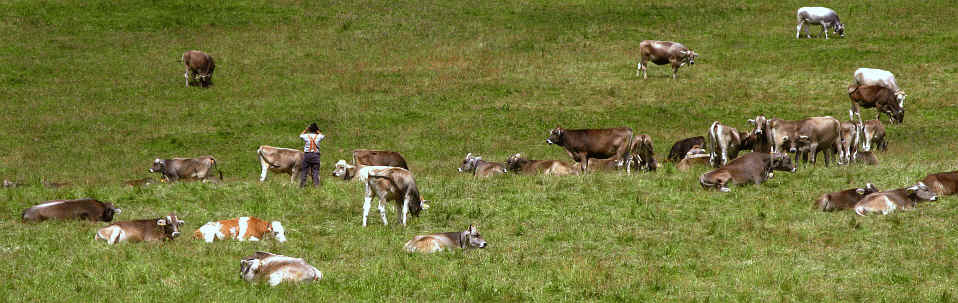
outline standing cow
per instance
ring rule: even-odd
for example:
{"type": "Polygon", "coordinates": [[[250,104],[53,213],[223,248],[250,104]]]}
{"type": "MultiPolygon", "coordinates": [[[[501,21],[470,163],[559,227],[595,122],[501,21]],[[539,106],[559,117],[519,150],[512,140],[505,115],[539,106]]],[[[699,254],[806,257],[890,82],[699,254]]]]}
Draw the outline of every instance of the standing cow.
{"type": "Polygon", "coordinates": [[[397,214],[401,214],[401,225],[406,226],[408,213],[418,217],[421,210],[429,208],[428,200],[423,200],[413,176],[408,170],[396,167],[389,167],[380,169],[372,169],[367,171],[365,192],[363,208],[363,226],[367,226],[367,219],[373,197],[377,196],[379,201],[378,208],[384,225],[388,224],[386,217],[386,204],[390,201],[396,201],[397,214]]]}
{"type": "Polygon", "coordinates": [[[841,23],[837,14],[834,10],[823,7],[800,7],[797,12],[797,22],[796,39],[800,39],[800,33],[804,25],[805,27],[805,33],[807,38],[811,38],[808,29],[811,25],[821,25],[825,38],[828,39],[828,29],[832,28],[835,34],[839,34],[841,37],[845,37],[845,26],[841,23]]]}
{"type": "Polygon", "coordinates": [[[182,61],[185,65],[186,69],[184,76],[186,79],[186,87],[189,87],[193,83],[197,81],[200,86],[205,88],[212,85],[212,78],[215,67],[214,59],[209,55],[201,51],[195,50],[185,52],[182,56],[182,61]]]}
{"type": "Polygon", "coordinates": [[[89,198],[84,199],[68,200],[59,200],[49,201],[29,208],[23,211],[21,217],[24,222],[31,221],[37,222],[49,219],[74,219],[109,222],[113,220],[115,214],[119,214],[122,210],[115,207],[112,203],[104,202],[89,198]]]}
{"type": "Polygon", "coordinates": [[[734,128],[720,124],[719,121],[714,121],[710,127],[708,132],[709,144],[708,148],[710,153],[710,162],[713,167],[719,167],[725,165],[731,160],[737,158],[742,142],[742,134],[734,128]]]}
{"type": "Polygon", "coordinates": [[[636,77],[641,72],[644,79],[647,79],[647,62],[651,61],[657,65],[671,64],[672,69],[672,78],[676,80],[677,70],[686,64],[694,65],[695,57],[699,55],[680,43],[668,41],[648,40],[644,40],[639,44],[640,52],[640,62],[638,63],[636,77]]]}
{"type": "MultiPolygon", "coordinates": [[[[211,156],[201,156],[203,157],[189,158],[155,159],[152,166],[149,170],[152,173],[161,173],[166,180],[170,182],[175,182],[181,179],[207,181],[210,171],[216,167],[216,159],[211,156]]],[[[217,169],[221,181],[223,176],[221,171],[217,169]]]]}
{"type": "Polygon", "coordinates": [[[262,182],[266,180],[267,172],[271,170],[275,172],[290,174],[290,183],[295,184],[304,156],[304,151],[300,149],[281,148],[263,145],[257,149],[257,155],[261,165],[261,173],[259,181],[262,182]]]}
{"type": "Polygon", "coordinates": [[[407,163],[403,156],[399,153],[394,151],[362,149],[353,150],[352,165],[361,166],[385,166],[398,167],[409,170],[407,163]]]}
{"type": "Polygon", "coordinates": [[[833,117],[827,116],[823,117],[812,117],[800,120],[770,119],[767,125],[769,141],[772,145],[772,152],[779,152],[788,145],[787,152],[796,153],[796,163],[799,155],[799,149],[807,150],[811,157],[812,164],[816,164],[817,152],[823,152],[826,167],[830,163],[832,154],[840,152],[841,143],[841,123],[833,117]]]}
{"type": "Polygon", "coordinates": [[[885,129],[882,123],[878,119],[874,120],[869,120],[864,122],[863,133],[863,151],[871,151],[872,146],[883,151],[887,151],[887,143],[885,129]]]}
{"type": "Polygon", "coordinates": [[[860,137],[860,126],[856,123],[852,121],[841,123],[841,132],[840,161],[846,164],[850,164],[857,158],[858,152],[858,147],[861,140],[860,137]]]}
{"type": "MultiPolygon", "coordinates": [[[[632,147],[633,135],[632,129],[628,127],[624,127],[604,129],[565,129],[558,127],[551,130],[549,137],[545,140],[549,144],[554,144],[563,147],[574,161],[581,164],[581,172],[585,173],[588,169],[588,158],[624,160],[627,166],[631,164],[630,149],[632,147]]],[[[630,172],[630,167],[626,170],[630,172]]]]}
{"type": "Polygon", "coordinates": [[[904,112],[903,105],[904,97],[898,99],[891,89],[883,86],[873,85],[859,85],[851,84],[847,89],[851,104],[849,112],[850,120],[857,116],[858,121],[862,120],[859,107],[868,108],[877,108],[876,120],[880,119],[880,115],[883,113],[887,114],[891,123],[903,123],[904,112]]]}

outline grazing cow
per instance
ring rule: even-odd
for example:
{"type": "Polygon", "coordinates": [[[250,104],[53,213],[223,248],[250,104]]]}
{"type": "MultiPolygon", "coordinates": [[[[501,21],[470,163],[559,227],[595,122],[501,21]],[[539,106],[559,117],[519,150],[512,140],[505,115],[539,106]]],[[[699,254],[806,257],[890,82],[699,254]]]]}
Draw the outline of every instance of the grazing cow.
{"type": "Polygon", "coordinates": [[[211,244],[216,239],[220,240],[229,239],[235,239],[239,241],[258,241],[264,238],[266,234],[271,234],[280,242],[286,242],[285,230],[280,221],[268,222],[255,217],[240,217],[238,218],[209,222],[202,226],[194,232],[194,239],[202,239],[211,244]]]}
{"type": "MultiPolygon", "coordinates": [[[[216,160],[211,156],[201,156],[203,157],[189,158],[155,159],[152,166],[149,170],[152,173],[161,173],[166,180],[170,182],[175,182],[184,179],[190,180],[195,179],[201,180],[205,182],[209,176],[210,169],[216,168],[216,160]]],[[[223,177],[221,171],[217,169],[221,181],[223,177]]]]}
{"type": "Polygon", "coordinates": [[[488,244],[482,237],[477,229],[474,225],[470,225],[465,231],[459,232],[449,232],[426,235],[420,235],[407,242],[403,247],[409,252],[433,253],[444,250],[452,250],[456,248],[464,249],[485,248],[488,244]]]}
{"type": "Polygon", "coordinates": [[[366,171],[367,176],[363,209],[363,226],[367,226],[367,219],[373,196],[377,196],[379,201],[378,208],[384,225],[387,225],[386,212],[386,207],[387,201],[391,200],[396,202],[397,214],[401,214],[401,224],[406,227],[407,217],[407,213],[412,213],[412,215],[418,217],[421,210],[429,208],[428,200],[423,200],[417,186],[412,174],[408,170],[398,167],[386,167],[388,168],[372,169],[366,171]]]}
{"type": "Polygon", "coordinates": [[[399,152],[379,150],[358,149],[353,151],[352,165],[363,166],[386,166],[403,168],[409,170],[407,163],[403,156],[399,152]]]}
{"type": "Polygon", "coordinates": [[[861,122],[861,117],[859,105],[864,108],[877,108],[876,119],[880,119],[880,115],[883,113],[887,114],[891,123],[903,123],[904,114],[903,103],[904,98],[899,99],[902,101],[896,102],[896,98],[893,94],[891,89],[885,87],[872,85],[855,85],[853,84],[848,87],[848,94],[851,101],[851,107],[849,111],[849,115],[852,120],[856,115],[861,122]]]}
{"type": "Polygon", "coordinates": [[[929,187],[933,191],[940,195],[952,195],[958,192],[958,171],[952,171],[950,172],[946,172],[931,174],[925,177],[921,182],[929,187]]]}
{"type": "Polygon", "coordinates": [[[355,180],[365,183],[368,175],[368,171],[375,169],[383,169],[393,167],[391,166],[376,166],[354,165],[349,165],[346,161],[341,159],[336,162],[332,174],[335,177],[341,178],[346,181],[355,180]]]}
{"type": "Polygon", "coordinates": [[[115,207],[113,203],[103,202],[89,198],[69,200],[59,200],[49,201],[29,208],[23,211],[21,217],[25,222],[29,221],[38,222],[50,219],[74,219],[109,222],[113,220],[115,214],[119,214],[122,210],[115,207]]]}
{"type": "Polygon", "coordinates": [[[672,78],[676,80],[677,70],[686,64],[694,65],[695,57],[699,55],[680,43],[668,41],[645,40],[639,43],[640,53],[640,62],[638,63],[636,77],[641,72],[644,79],[647,79],[647,62],[651,61],[657,65],[671,64],[672,70],[672,78]]]}
{"type": "Polygon", "coordinates": [[[855,188],[842,191],[823,194],[815,202],[815,208],[822,211],[833,211],[854,208],[857,203],[869,194],[881,191],[871,183],[867,183],[865,187],[861,188],[855,188]]]}
{"type": "Polygon", "coordinates": [[[468,153],[462,163],[460,168],[457,170],[460,172],[472,172],[475,177],[489,177],[500,174],[506,174],[507,170],[504,163],[490,162],[482,160],[482,157],[474,156],[470,153],[468,153]]]}
{"type": "Polygon", "coordinates": [[[855,162],[859,163],[863,163],[867,165],[873,165],[871,166],[878,165],[879,161],[876,156],[872,151],[860,151],[862,152],[858,152],[856,159],[855,157],[855,162]]]}
{"type": "Polygon", "coordinates": [[[263,145],[258,148],[257,153],[261,166],[260,182],[265,181],[269,170],[279,173],[285,173],[290,174],[290,183],[296,184],[295,178],[299,175],[299,171],[304,158],[304,151],[300,149],[281,148],[263,145]]]}
{"type": "Polygon", "coordinates": [[[874,146],[882,151],[887,151],[887,144],[884,127],[880,120],[874,119],[876,120],[869,120],[864,122],[863,131],[863,151],[871,151],[873,145],[874,146]]]}
{"type": "Polygon", "coordinates": [[[302,259],[258,251],[252,255],[246,257],[241,260],[241,265],[240,272],[243,279],[249,282],[262,281],[267,281],[270,286],[275,286],[283,282],[310,282],[322,279],[323,275],[319,270],[307,263],[302,259]]]}
{"type": "Polygon", "coordinates": [[[716,188],[723,192],[730,192],[729,184],[745,184],[749,183],[760,184],[773,176],[772,171],[776,170],[794,172],[796,169],[787,154],[777,153],[771,153],[750,152],[739,158],[733,160],[723,167],[702,174],[699,179],[700,183],[705,189],[716,188]]]}
{"type": "Polygon", "coordinates": [[[186,69],[184,76],[186,79],[186,87],[189,87],[192,83],[197,82],[204,88],[212,85],[212,78],[215,67],[214,59],[209,55],[201,51],[196,50],[192,50],[184,53],[182,57],[182,61],[185,65],[186,69]]]}
{"type": "Polygon", "coordinates": [[[840,152],[839,153],[840,157],[839,161],[843,163],[849,164],[857,158],[858,154],[858,147],[861,140],[860,137],[859,125],[852,121],[847,122],[841,122],[840,152]]]}
{"type": "MultiPolygon", "coordinates": [[[[832,154],[840,152],[841,142],[841,124],[836,118],[826,117],[813,117],[800,120],[792,120],[772,119],[768,120],[768,141],[772,143],[772,152],[780,152],[786,145],[789,145],[788,152],[797,153],[800,146],[804,145],[811,157],[812,164],[816,164],[817,153],[820,151],[824,153],[825,165],[828,167],[832,154]]],[[[798,155],[796,153],[796,162],[798,155]]]]}
{"type": "Polygon", "coordinates": [[[185,223],[172,213],[167,216],[162,218],[138,220],[117,222],[102,228],[98,230],[95,236],[96,240],[105,240],[110,245],[120,242],[159,241],[168,240],[172,240],[180,234],[179,228],[185,223]]]}
{"type": "Polygon", "coordinates": [[[652,139],[649,135],[644,134],[640,134],[635,136],[631,143],[630,152],[632,159],[629,163],[635,166],[637,170],[643,167],[648,171],[655,171],[658,166],[656,159],[654,157],[654,151],[652,139]]]}
{"type": "Polygon", "coordinates": [[[556,160],[530,160],[524,158],[518,153],[507,158],[506,166],[509,171],[519,174],[531,175],[536,174],[543,174],[557,176],[576,175],[579,170],[575,170],[570,164],[556,160]]]}
{"type": "Polygon", "coordinates": [[[939,197],[927,186],[922,182],[917,183],[919,184],[906,188],[902,188],[894,190],[874,193],[867,195],[855,205],[855,212],[862,217],[870,213],[879,213],[886,215],[898,209],[913,209],[918,202],[927,201],[936,201],[939,197]]]}
{"type": "Polygon", "coordinates": [[[807,38],[811,38],[808,28],[812,25],[821,25],[825,38],[828,39],[828,29],[832,28],[835,34],[839,34],[841,37],[845,37],[844,26],[840,21],[836,12],[831,9],[823,7],[800,7],[797,12],[797,24],[796,39],[800,39],[800,33],[804,24],[805,28],[805,33],[807,38]]]}
{"type": "Polygon", "coordinates": [[[688,152],[696,147],[696,146],[700,148],[705,146],[705,137],[701,136],[697,136],[680,140],[674,143],[671,148],[668,158],[669,162],[677,162],[687,155],[688,152]]]}
{"type": "Polygon", "coordinates": [[[736,158],[740,150],[742,142],[742,134],[734,128],[721,124],[716,120],[709,128],[708,134],[709,138],[708,148],[710,153],[710,162],[713,167],[719,167],[727,164],[731,160],[736,158]]]}
{"type": "Polygon", "coordinates": [[[676,168],[680,171],[687,171],[694,165],[708,165],[708,161],[710,156],[704,149],[698,148],[693,148],[687,152],[686,156],[676,164],[676,168]]]}
{"type": "MultiPolygon", "coordinates": [[[[588,168],[588,158],[626,160],[626,165],[630,165],[630,150],[633,140],[633,132],[631,128],[625,127],[602,129],[565,129],[558,127],[551,130],[549,137],[545,140],[549,144],[554,144],[563,147],[574,161],[582,164],[581,168],[581,172],[585,172],[588,168]]],[[[631,171],[628,167],[626,171],[631,171]]]]}
{"type": "Polygon", "coordinates": [[[869,68],[858,68],[854,73],[855,85],[866,86],[871,85],[885,87],[891,90],[899,101],[903,101],[906,95],[904,93],[897,84],[895,78],[894,74],[886,70],[869,68]]]}

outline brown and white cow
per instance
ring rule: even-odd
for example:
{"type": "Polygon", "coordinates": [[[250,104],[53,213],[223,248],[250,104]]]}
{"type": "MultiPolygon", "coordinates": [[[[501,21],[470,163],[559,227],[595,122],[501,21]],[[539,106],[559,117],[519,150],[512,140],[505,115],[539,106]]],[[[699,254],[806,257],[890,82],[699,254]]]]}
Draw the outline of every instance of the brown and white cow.
{"type": "Polygon", "coordinates": [[[257,149],[257,153],[261,166],[260,182],[266,181],[267,172],[271,170],[278,173],[285,173],[290,174],[290,182],[295,184],[295,179],[298,175],[303,162],[304,154],[303,150],[299,149],[282,148],[274,147],[266,145],[262,145],[257,149]]]}
{"type": "Polygon", "coordinates": [[[854,188],[846,190],[824,194],[817,199],[814,204],[816,209],[823,211],[833,211],[854,208],[859,201],[869,194],[881,191],[871,183],[867,183],[865,187],[859,188],[854,188]]]}
{"type": "Polygon", "coordinates": [[[649,40],[645,40],[639,43],[640,55],[640,62],[638,63],[636,77],[641,72],[644,79],[647,79],[647,62],[651,61],[657,65],[671,64],[672,69],[672,78],[675,79],[679,68],[685,64],[694,65],[695,57],[699,55],[680,43],[668,41],[649,40]]]}
{"type": "Polygon", "coordinates": [[[861,122],[861,115],[859,110],[859,106],[866,108],[877,108],[876,120],[880,118],[881,113],[888,114],[891,123],[903,123],[904,114],[903,103],[904,99],[899,100],[895,93],[892,89],[883,86],[873,85],[862,85],[850,84],[847,90],[851,103],[851,108],[849,111],[850,119],[854,119],[853,116],[857,116],[861,122]]]}
{"type": "Polygon", "coordinates": [[[635,136],[631,143],[630,152],[632,159],[629,163],[635,166],[637,170],[644,168],[648,171],[655,171],[658,166],[658,164],[654,156],[653,142],[650,136],[646,134],[640,134],[635,136]]]}
{"type": "Polygon", "coordinates": [[[98,230],[95,236],[95,240],[105,240],[110,245],[120,242],[159,241],[168,240],[172,240],[180,234],[180,228],[185,222],[179,219],[175,214],[172,213],[161,218],[117,222],[102,228],[98,230]]]}
{"type": "Polygon", "coordinates": [[[705,166],[709,164],[710,154],[703,149],[699,148],[693,148],[687,152],[685,157],[677,163],[675,167],[680,171],[688,171],[693,166],[705,166]]]}
{"type": "MultiPolygon", "coordinates": [[[[181,179],[190,180],[201,180],[205,182],[209,176],[210,171],[216,167],[216,159],[211,156],[201,156],[203,157],[189,158],[155,159],[152,166],[149,170],[152,173],[161,173],[166,180],[170,182],[175,182],[181,179]]],[[[221,181],[223,177],[221,171],[217,169],[221,181]]]]}
{"type": "Polygon", "coordinates": [[[186,79],[186,87],[189,87],[192,83],[197,82],[202,87],[209,87],[212,83],[212,78],[215,67],[215,61],[211,56],[201,51],[195,50],[185,52],[182,56],[182,61],[185,65],[186,69],[184,76],[186,79]]]}
{"type": "Polygon", "coordinates": [[[796,154],[801,146],[805,146],[810,154],[812,165],[816,162],[817,155],[820,151],[824,153],[825,166],[829,166],[832,154],[840,152],[841,142],[841,123],[835,118],[828,116],[822,117],[812,117],[800,120],[769,119],[767,123],[768,133],[768,140],[772,145],[773,152],[780,152],[784,150],[796,154]]]}
{"type": "Polygon", "coordinates": [[[387,166],[403,168],[409,170],[407,163],[403,156],[399,152],[379,150],[358,149],[353,151],[352,165],[363,166],[387,166]]]}
{"type": "Polygon", "coordinates": [[[879,149],[884,152],[887,151],[887,145],[885,127],[879,119],[865,121],[863,124],[863,144],[862,149],[865,151],[871,151],[872,146],[879,149]]]}
{"type": "Polygon", "coordinates": [[[944,172],[932,174],[925,177],[921,182],[929,187],[933,191],[940,195],[952,195],[958,192],[958,171],[952,171],[950,172],[944,172]]]}
{"type": "Polygon", "coordinates": [[[564,162],[556,160],[532,160],[524,158],[521,154],[517,153],[507,159],[506,164],[507,170],[514,173],[528,175],[541,174],[557,176],[574,175],[578,174],[579,170],[575,170],[572,166],[564,162]]]}
{"type": "Polygon", "coordinates": [[[751,152],[733,160],[723,167],[702,174],[699,179],[700,183],[705,189],[716,188],[723,192],[730,192],[729,184],[747,184],[749,183],[760,184],[773,176],[772,170],[795,172],[796,168],[786,154],[776,153],[767,153],[751,152]]]}
{"type": "Polygon", "coordinates": [[[706,146],[705,141],[705,137],[701,136],[697,136],[680,140],[674,143],[671,148],[668,158],[669,162],[677,162],[684,158],[688,153],[691,150],[696,147],[701,148],[706,146]]]}
{"type": "Polygon", "coordinates": [[[856,214],[864,216],[870,213],[878,213],[885,215],[899,209],[913,209],[918,202],[929,201],[936,201],[939,197],[927,186],[922,182],[917,183],[919,184],[906,188],[902,188],[869,194],[856,204],[855,209],[856,214]]]}
{"type": "Polygon", "coordinates": [[[505,164],[496,162],[489,162],[482,160],[482,157],[473,155],[472,153],[468,153],[458,169],[459,172],[470,172],[477,177],[490,177],[496,175],[503,174],[507,172],[505,164]]]}
{"type": "MultiPolygon", "coordinates": [[[[549,144],[554,144],[563,147],[574,161],[582,164],[581,168],[581,172],[585,172],[588,168],[588,158],[625,160],[627,167],[630,163],[630,149],[632,145],[633,137],[633,132],[631,128],[625,127],[602,129],[564,129],[560,127],[550,130],[550,134],[546,141],[549,144]]],[[[628,167],[626,171],[631,171],[628,167]]]]}
{"type": "Polygon", "coordinates": [[[856,160],[858,153],[858,146],[861,141],[860,137],[860,126],[856,123],[852,121],[847,122],[841,122],[840,153],[839,151],[840,158],[840,162],[849,163],[856,160]]]}
{"type": "Polygon", "coordinates": [[[387,225],[386,212],[386,204],[390,201],[396,201],[397,214],[401,214],[401,225],[406,226],[408,213],[418,217],[421,210],[429,208],[428,200],[423,200],[413,176],[408,170],[397,167],[380,168],[367,170],[365,193],[363,208],[363,226],[367,226],[367,219],[372,200],[375,195],[379,201],[378,208],[384,225],[387,225]]]}
{"type": "Polygon", "coordinates": [[[465,231],[459,232],[449,232],[417,236],[413,239],[407,242],[403,247],[409,252],[432,253],[445,250],[453,250],[457,248],[462,249],[485,248],[488,244],[482,237],[475,225],[470,225],[465,231]]]}
{"type": "Polygon", "coordinates": [[[90,198],[67,200],[58,200],[48,201],[38,205],[33,206],[24,210],[21,216],[22,220],[26,222],[31,221],[38,222],[50,219],[74,219],[109,222],[113,220],[115,214],[119,214],[122,210],[116,207],[111,202],[103,202],[90,198]]]}
{"type": "Polygon", "coordinates": [[[215,240],[234,239],[241,241],[258,241],[262,239],[267,235],[272,235],[279,242],[286,242],[285,230],[281,222],[277,221],[268,222],[255,217],[240,217],[238,218],[208,222],[194,232],[194,239],[203,239],[206,243],[211,243],[215,240]]]}
{"type": "Polygon", "coordinates": [[[708,147],[710,154],[710,162],[713,167],[719,167],[725,165],[731,160],[736,158],[739,152],[742,142],[742,134],[737,129],[722,124],[715,120],[709,128],[708,135],[708,147]]]}
{"type": "Polygon", "coordinates": [[[323,276],[322,272],[317,269],[300,258],[294,258],[286,256],[259,251],[250,256],[244,257],[241,261],[240,273],[242,278],[248,282],[265,281],[271,286],[275,286],[283,282],[310,282],[320,280],[323,276]]]}

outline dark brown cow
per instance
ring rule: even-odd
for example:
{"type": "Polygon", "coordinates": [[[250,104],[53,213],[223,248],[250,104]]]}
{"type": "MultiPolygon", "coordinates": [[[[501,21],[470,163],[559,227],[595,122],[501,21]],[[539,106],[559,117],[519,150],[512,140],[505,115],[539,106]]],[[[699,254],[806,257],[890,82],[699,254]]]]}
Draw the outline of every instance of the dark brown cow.
{"type": "Polygon", "coordinates": [[[823,152],[826,167],[830,163],[832,154],[838,153],[841,146],[841,123],[833,117],[827,116],[823,117],[812,117],[800,120],[792,120],[772,119],[768,120],[768,140],[772,145],[773,152],[780,152],[788,145],[787,151],[791,153],[797,153],[800,146],[805,146],[810,154],[812,164],[815,164],[818,152],[823,152]]]}
{"type": "Polygon", "coordinates": [[[788,171],[794,172],[796,168],[786,154],[777,153],[773,154],[768,153],[750,152],[739,158],[733,160],[726,165],[715,170],[702,174],[699,179],[700,183],[705,189],[716,188],[723,192],[730,192],[729,183],[736,184],[747,184],[749,183],[760,184],[773,176],[772,170],[788,171]]]}
{"type": "Polygon", "coordinates": [[[904,114],[903,103],[903,96],[900,101],[894,90],[885,86],[871,85],[859,85],[853,84],[848,86],[848,94],[851,101],[851,108],[849,111],[850,119],[854,119],[853,115],[857,115],[860,122],[861,120],[859,106],[866,108],[875,108],[879,111],[876,115],[876,120],[880,118],[881,113],[888,114],[891,123],[903,123],[904,114]]]}
{"type": "Polygon", "coordinates": [[[755,128],[742,139],[742,143],[741,150],[751,150],[755,152],[772,152],[772,148],[768,138],[768,120],[764,115],[760,115],[753,119],[749,119],[748,123],[752,124],[755,128]]]}
{"type": "MultiPolygon", "coordinates": [[[[626,127],[603,129],[571,129],[569,130],[558,127],[550,131],[549,137],[545,140],[549,144],[554,144],[563,147],[574,161],[581,163],[581,172],[585,172],[588,168],[588,158],[625,160],[627,167],[630,163],[630,149],[632,145],[633,137],[633,132],[631,128],[626,127]]],[[[631,171],[628,167],[626,171],[631,171]]]]}
{"type": "Polygon", "coordinates": [[[658,164],[654,156],[654,151],[653,142],[650,136],[645,134],[639,134],[634,137],[630,149],[630,153],[633,161],[629,161],[636,169],[640,169],[644,167],[647,171],[655,171],[658,166],[658,164]]]}
{"type": "Polygon", "coordinates": [[[49,201],[29,208],[23,211],[21,217],[23,221],[30,221],[37,222],[49,219],[74,219],[109,222],[113,220],[115,214],[119,214],[122,210],[115,207],[112,203],[104,202],[89,198],[69,200],[59,200],[49,201]]]}
{"type": "Polygon", "coordinates": [[[731,160],[736,158],[740,150],[742,143],[742,134],[734,128],[720,124],[717,120],[710,126],[708,132],[709,138],[708,147],[710,154],[710,162],[713,167],[719,167],[725,165],[731,160]]]}
{"type": "Polygon", "coordinates": [[[927,185],[931,190],[941,195],[952,195],[958,192],[958,171],[953,171],[949,172],[946,172],[931,174],[925,177],[922,181],[922,183],[927,185]]]}
{"type": "Polygon", "coordinates": [[[556,160],[530,160],[524,158],[518,153],[508,158],[506,164],[507,170],[514,173],[527,175],[540,174],[552,175],[556,176],[573,175],[577,174],[578,170],[574,170],[572,166],[564,162],[556,160]]]}
{"type": "Polygon", "coordinates": [[[503,174],[507,172],[505,164],[494,162],[489,162],[482,160],[482,157],[474,156],[470,153],[468,153],[462,163],[460,168],[457,170],[460,172],[470,172],[477,177],[489,177],[500,174],[503,174]]]}
{"type": "Polygon", "coordinates": [[[869,194],[881,191],[871,183],[867,183],[865,187],[861,188],[856,188],[824,194],[815,201],[815,208],[822,211],[833,211],[847,209],[851,209],[862,199],[869,194]]]}
{"type": "Polygon", "coordinates": [[[862,147],[864,151],[871,151],[872,146],[882,151],[887,151],[887,145],[885,128],[880,120],[869,120],[864,122],[863,131],[863,145],[862,147]]]}
{"type": "Polygon", "coordinates": [[[215,62],[211,56],[201,51],[196,50],[192,50],[184,53],[182,57],[182,61],[185,65],[186,69],[184,76],[186,79],[186,87],[189,87],[193,82],[198,82],[201,87],[209,87],[212,83],[212,78],[215,67],[215,62]]]}
{"type": "Polygon", "coordinates": [[[680,140],[674,143],[671,148],[668,158],[669,162],[677,162],[684,158],[690,150],[696,147],[701,148],[705,146],[705,137],[701,136],[697,136],[680,140]]]}
{"type": "Polygon", "coordinates": [[[404,168],[408,170],[407,162],[400,153],[392,151],[378,150],[358,149],[353,151],[352,165],[371,166],[387,166],[404,168]]]}
{"type": "Polygon", "coordinates": [[[657,65],[671,64],[672,69],[672,78],[675,79],[679,68],[685,64],[694,65],[694,58],[699,55],[680,43],[668,41],[645,40],[639,43],[640,55],[640,62],[638,63],[636,77],[641,72],[644,79],[647,79],[647,62],[651,61],[657,65]]]}
{"type": "Polygon", "coordinates": [[[120,242],[159,241],[168,240],[172,240],[180,234],[179,227],[186,223],[179,219],[175,214],[171,213],[165,217],[153,219],[138,220],[117,222],[98,230],[95,236],[95,240],[105,240],[110,245],[120,242]]]}
{"type": "Polygon", "coordinates": [[[899,209],[910,209],[915,207],[918,202],[929,201],[936,201],[939,197],[922,182],[917,183],[919,184],[906,188],[900,188],[895,190],[872,193],[866,196],[856,204],[855,209],[856,214],[864,216],[870,213],[878,213],[885,215],[899,209]]]}
{"type": "Polygon", "coordinates": [[[260,182],[266,181],[267,171],[273,171],[279,173],[285,173],[290,174],[290,182],[294,184],[301,168],[304,156],[304,151],[300,149],[281,148],[263,145],[258,148],[257,153],[261,166],[260,182]]]}
{"type": "MultiPolygon", "coordinates": [[[[149,171],[155,173],[161,173],[166,180],[170,182],[175,182],[181,179],[190,180],[201,180],[205,182],[209,176],[210,170],[216,167],[216,159],[211,156],[201,156],[203,157],[189,158],[155,159],[152,166],[149,171]]],[[[217,169],[221,181],[223,177],[221,170],[217,169]]]]}

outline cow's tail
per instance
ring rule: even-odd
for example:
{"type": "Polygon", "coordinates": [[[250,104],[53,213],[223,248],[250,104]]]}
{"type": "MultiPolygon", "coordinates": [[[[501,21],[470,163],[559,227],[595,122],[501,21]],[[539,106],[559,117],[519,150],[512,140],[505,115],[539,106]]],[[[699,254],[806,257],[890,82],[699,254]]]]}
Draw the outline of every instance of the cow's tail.
{"type": "Polygon", "coordinates": [[[261,146],[260,146],[257,151],[258,156],[262,162],[263,162],[267,163],[270,167],[275,168],[279,167],[279,166],[271,162],[264,156],[262,151],[263,147],[261,146]]]}

